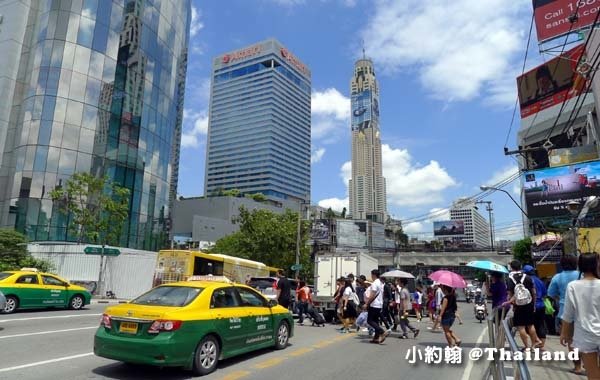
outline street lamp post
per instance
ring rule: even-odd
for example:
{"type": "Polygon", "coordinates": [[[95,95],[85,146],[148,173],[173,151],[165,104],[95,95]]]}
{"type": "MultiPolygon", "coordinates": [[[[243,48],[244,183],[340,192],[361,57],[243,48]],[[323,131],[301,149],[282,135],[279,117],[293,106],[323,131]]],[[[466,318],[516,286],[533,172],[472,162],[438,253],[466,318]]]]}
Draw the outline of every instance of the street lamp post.
{"type": "Polygon", "coordinates": [[[510,193],[505,190],[498,188],[487,186],[480,186],[481,191],[493,190],[502,192],[506,194],[526,217],[529,218],[528,214],[527,214],[519,204],[512,196],[510,193]]]}
{"type": "Polygon", "coordinates": [[[303,207],[306,203],[306,202],[307,201],[303,200],[299,202],[299,210],[297,228],[296,246],[295,265],[295,278],[299,280],[300,260],[300,251],[301,229],[301,223],[302,219],[303,207]]]}

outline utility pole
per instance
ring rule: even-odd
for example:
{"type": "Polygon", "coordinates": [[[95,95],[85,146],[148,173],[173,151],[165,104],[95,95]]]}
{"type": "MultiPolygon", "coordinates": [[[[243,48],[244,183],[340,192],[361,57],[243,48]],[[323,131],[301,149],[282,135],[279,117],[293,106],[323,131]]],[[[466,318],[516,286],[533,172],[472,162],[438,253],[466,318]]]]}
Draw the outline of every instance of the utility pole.
{"type": "Polygon", "coordinates": [[[301,229],[301,224],[302,220],[303,206],[305,205],[305,201],[301,200],[299,203],[299,210],[297,228],[296,244],[295,267],[295,279],[299,279],[300,261],[300,251],[301,229]]]}
{"type": "Polygon", "coordinates": [[[486,204],[486,211],[488,211],[489,215],[490,235],[491,250],[494,251],[494,236],[493,221],[493,217],[492,212],[493,210],[491,201],[477,201],[476,204],[486,204]]]}

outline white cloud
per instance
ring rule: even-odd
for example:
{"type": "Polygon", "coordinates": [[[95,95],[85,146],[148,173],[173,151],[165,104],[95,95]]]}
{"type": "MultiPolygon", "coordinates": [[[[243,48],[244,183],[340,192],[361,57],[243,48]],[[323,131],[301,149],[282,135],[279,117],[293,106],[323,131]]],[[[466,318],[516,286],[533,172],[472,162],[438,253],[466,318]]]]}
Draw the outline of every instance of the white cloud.
{"type": "MultiPolygon", "coordinates": [[[[434,204],[443,201],[443,192],[448,189],[458,184],[437,161],[430,161],[426,166],[415,163],[407,150],[395,149],[386,144],[382,144],[383,175],[386,179],[386,186],[388,209],[391,205],[409,207],[419,207],[434,204]]],[[[346,195],[348,195],[348,181],[351,177],[352,171],[351,161],[347,161],[341,166],[339,174],[346,187],[346,195]]],[[[331,198],[320,201],[329,204],[348,204],[348,199],[331,198]]],[[[438,216],[449,219],[447,214],[442,213],[438,216]]],[[[437,217],[429,221],[438,220],[437,217]]]]}
{"type": "Polygon", "coordinates": [[[181,143],[181,148],[194,148],[199,146],[202,138],[207,134],[208,126],[208,116],[205,111],[197,112],[185,109],[184,110],[184,129],[182,134],[181,143]],[[191,128],[186,126],[191,125],[191,128]]]}
{"type": "Polygon", "coordinates": [[[523,238],[523,226],[522,221],[514,221],[507,225],[505,225],[495,228],[495,237],[494,235],[495,240],[517,240],[523,238]]]}
{"type": "Polygon", "coordinates": [[[528,27],[528,20],[521,16],[522,10],[528,10],[531,4],[524,0],[515,1],[497,0],[458,0],[449,2],[445,0],[378,0],[375,4],[375,13],[362,33],[362,37],[367,45],[367,52],[374,60],[376,64],[388,72],[403,71],[416,72],[423,86],[433,97],[447,101],[464,101],[473,99],[482,95],[493,102],[513,105],[515,100],[514,78],[518,73],[518,62],[522,57],[524,28],[528,27]],[[507,85],[508,81],[512,82],[511,86],[507,85]]]}
{"type": "Polygon", "coordinates": [[[424,232],[424,224],[420,222],[413,222],[409,223],[406,223],[408,224],[402,226],[403,230],[403,232],[409,235],[412,234],[416,234],[424,232]]]}
{"type": "MultiPolygon", "coordinates": [[[[518,173],[519,171],[517,164],[513,163],[508,165],[501,169],[494,172],[492,176],[481,185],[492,186],[497,184],[518,173]]],[[[520,188],[520,183],[519,178],[511,183],[509,190],[516,196],[520,196],[521,189],[520,188]]]]}
{"type": "Polygon", "coordinates": [[[341,94],[336,88],[329,88],[322,91],[313,91],[311,98],[312,128],[312,139],[320,139],[330,137],[333,135],[337,135],[345,129],[349,130],[350,116],[350,99],[341,94]]]}
{"type": "Polygon", "coordinates": [[[431,215],[429,219],[429,222],[450,220],[450,209],[434,208],[429,211],[431,215]]]}
{"type": "Polygon", "coordinates": [[[324,199],[318,202],[318,205],[325,208],[330,208],[335,211],[342,212],[344,208],[349,209],[349,198],[347,197],[343,199],[335,198],[324,199]]]}
{"type": "Polygon", "coordinates": [[[324,148],[318,148],[314,150],[311,155],[311,163],[318,163],[323,157],[326,151],[326,149],[324,148]]]}
{"type": "Polygon", "coordinates": [[[415,207],[433,204],[443,201],[443,192],[448,189],[457,185],[456,180],[449,175],[443,167],[436,161],[431,161],[426,165],[420,165],[414,162],[408,151],[404,149],[394,149],[386,144],[382,144],[383,175],[386,179],[386,186],[388,205],[415,207]]]}
{"type": "Polygon", "coordinates": [[[204,25],[200,20],[200,12],[196,7],[192,5],[191,15],[190,32],[190,36],[194,37],[204,26],[204,25]]]}

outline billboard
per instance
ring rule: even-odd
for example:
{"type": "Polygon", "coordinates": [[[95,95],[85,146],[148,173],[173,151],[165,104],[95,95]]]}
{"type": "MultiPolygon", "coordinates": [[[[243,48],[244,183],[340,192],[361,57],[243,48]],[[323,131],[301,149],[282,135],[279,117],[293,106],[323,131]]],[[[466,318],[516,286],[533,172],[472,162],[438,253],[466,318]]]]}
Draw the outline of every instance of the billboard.
{"type": "Polygon", "coordinates": [[[327,219],[319,219],[312,222],[310,234],[312,240],[317,242],[330,243],[330,221],[327,219]]]}
{"type": "Polygon", "coordinates": [[[451,220],[449,221],[434,221],[433,225],[434,227],[434,236],[449,236],[464,235],[464,221],[460,220],[451,220]]]}
{"type": "Polygon", "coordinates": [[[563,250],[562,237],[559,235],[552,232],[531,237],[532,243],[531,251],[532,257],[535,261],[543,260],[547,262],[554,262],[559,261],[563,254],[563,250]]]}
{"type": "Polygon", "coordinates": [[[352,130],[361,130],[366,129],[370,126],[370,122],[372,119],[372,94],[370,90],[365,90],[351,95],[352,124],[352,130]]]}
{"type": "Polygon", "coordinates": [[[593,24],[598,12],[600,11],[600,3],[595,0],[533,0],[536,29],[539,43],[541,43],[568,33],[575,32],[593,24]],[[568,18],[574,14],[577,10],[577,20],[572,25],[568,18]]]}
{"type": "Polygon", "coordinates": [[[584,45],[580,45],[541,65],[517,78],[518,93],[520,105],[521,118],[524,118],[561,103],[568,99],[572,98],[583,92],[587,84],[586,80],[577,72],[577,64],[579,60],[584,53],[584,45]]]}
{"type": "Polygon", "coordinates": [[[369,244],[368,239],[367,221],[359,221],[345,220],[337,219],[337,247],[358,248],[368,248],[369,244]]]}
{"type": "Polygon", "coordinates": [[[555,217],[571,217],[566,204],[574,200],[583,204],[588,197],[592,195],[600,196],[600,161],[590,161],[566,166],[549,168],[523,173],[523,191],[528,214],[530,218],[555,217]]]}

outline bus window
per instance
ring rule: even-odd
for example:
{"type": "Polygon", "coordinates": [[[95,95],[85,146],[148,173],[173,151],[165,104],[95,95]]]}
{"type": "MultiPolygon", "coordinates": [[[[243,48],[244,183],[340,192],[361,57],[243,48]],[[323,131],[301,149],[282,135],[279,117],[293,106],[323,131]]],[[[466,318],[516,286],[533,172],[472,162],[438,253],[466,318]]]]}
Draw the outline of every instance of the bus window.
{"type": "Polygon", "coordinates": [[[193,275],[206,275],[223,276],[223,262],[217,261],[199,257],[194,257],[194,270],[193,275]]]}

